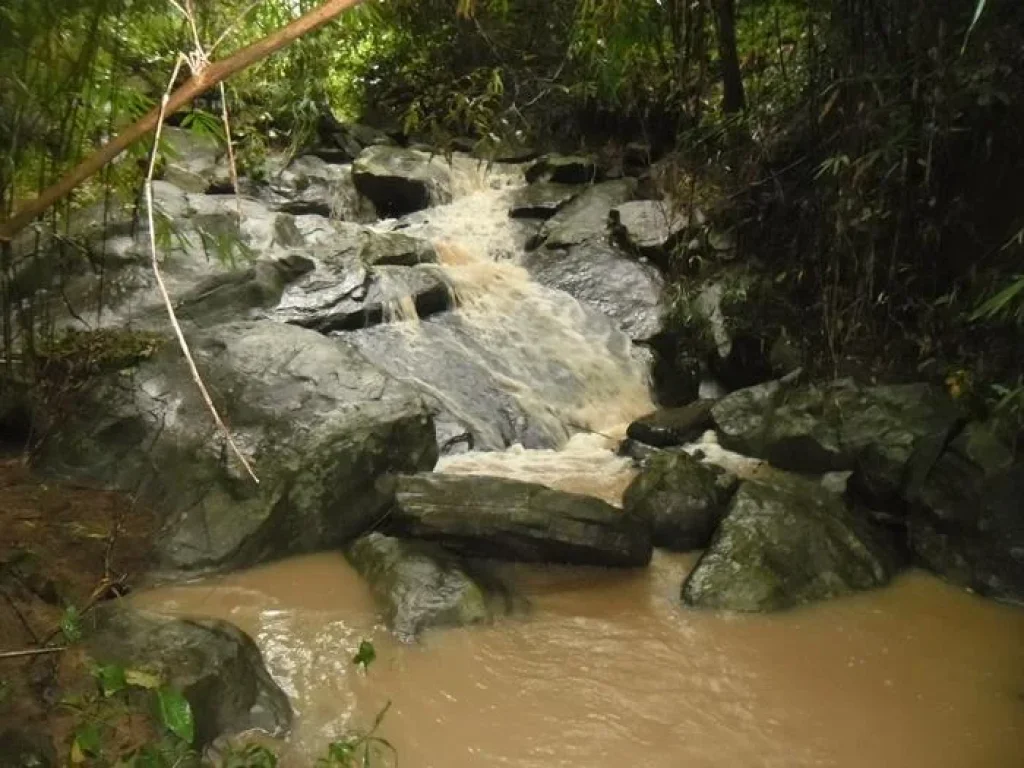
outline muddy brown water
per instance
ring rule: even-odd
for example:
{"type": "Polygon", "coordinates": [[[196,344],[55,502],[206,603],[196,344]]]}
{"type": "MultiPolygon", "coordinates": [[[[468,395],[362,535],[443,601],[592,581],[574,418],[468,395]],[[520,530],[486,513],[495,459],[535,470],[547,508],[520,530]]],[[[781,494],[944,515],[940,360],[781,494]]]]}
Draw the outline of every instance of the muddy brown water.
{"type": "Polygon", "coordinates": [[[401,765],[413,768],[480,768],[487,766],[592,768],[767,767],[1013,768],[1024,765],[1024,612],[964,593],[922,573],[910,572],[885,589],[774,616],[726,616],[684,609],[677,601],[680,582],[696,558],[659,553],[649,569],[629,572],[509,565],[507,574],[532,603],[527,614],[488,626],[432,632],[416,645],[397,644],[380,625],[368,590],[339,554],[327,553],[288,560],[205,584],[162,589],[136,598],[141,605],[173,613],[220,617],[234,622],[255,636],[273,675],[291,697],[297,714],[297,731],[283,747],[283,766],[305,766],[348,726],[367,724],[388,700],[393,703],[380,731],[397,747],[401,765]],[[364,675],[350,661],[362,638],[372,638],[379,658],[364,675]]]}

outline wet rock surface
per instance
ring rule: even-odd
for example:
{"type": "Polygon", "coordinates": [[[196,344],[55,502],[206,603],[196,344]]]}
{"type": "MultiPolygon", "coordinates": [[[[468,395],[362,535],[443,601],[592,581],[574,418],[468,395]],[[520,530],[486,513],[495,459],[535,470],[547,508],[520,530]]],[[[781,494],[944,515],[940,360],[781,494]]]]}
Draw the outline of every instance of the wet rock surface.
{"type": "Polygon", "coordinates": [[[353,179],[357,190],[374,204],[379,215],[383,217],[402,215],[451,201],[452,197],[450,169],[444,163],[443,158],[415,150],[383,146],[372,146],[363,151],[353,164],[352,169],[353,179]]]}
{"type": "Polygon", "coordinates": [[[274,736],[284,735],[291,726],[292,712],[286,695],[274,682],[264,666],[261,654],[252,639],[230,624],[221,621],[172,619],[115,605],[104,605],[91,612],[87,621],[86,650],[99,662],[152,671],[164,678],[169,685],[182,693],[190,704],[196,724],[194,747],[201,749],[219,736],[257,729],[274,736]]]}
{"type": "Polygon", "coordinates": [[[593,158],[583,156],[551,154],[540,158],[526,170],[526,180],[531,183],[540,182],[545,182],[565,184],[586,184],[594,182],[597,176],[597,165],[593,158]]]}
{"type": "Polygon", "coordinates": [[[537,183],[522,188],[515,193],[509,211],[509,216],[513,218],[526,218],[549,219],[581,193],[583,188],[577,185],[550,183],[537,183]]]}
{"type": "Polygon", "coordinates": [[[72,418],[56,427],[42,452],[40,465],[53,474],[138,493],[140,500],[163,513],[166,521],[158,545],[162,567],[172,570],[219,570],[257,563],[271,557],[339,545],[361,533],[379,513],[385,500],[374,488],[374,478],[383,472],[431,469],[436,459],[433,425],[422,402],[413,390],[386,376],[351,346],[302,328],[266,321],[222,325],[190,336],[193,354],[239,447],[251,461],[261,481],[257,486],[241,469],[216,430],[177,349],[171,343],[136,368],[100,378],[83,393],[72,418]]]}
{"type": "Polygon", "coordinates": [[[402,475],[381,480],[381,486],[393,494],[393,506],[386,522],[388,530],[396,535],[433,541],[464,555],[530,562],[544,562],[618,566],[639,566],[648,564],[651,556],[650,532],[644,522],[596,498],[557,491],[535,484],[489,477],[446,475],[402,475]]]}
{"type": "Polygon", "coordinates": [[[613,207],[632,199],[636,189],[636,182],[632,179],[623,179],[598,184],[588,188],[546,222],[532,242],[533,247],[542,243],[548,248],[566,247],[594,241],[603,241],[607,238],[609,229],[609,215],[613,207]]]}
{"type": "Polygon", "coordinates": [[[627,429],[627,437],[644,444],[662,448],[682,445],[695,439],[712,425],[711,409],[715,405],[715,400],[701,400],[682,407],[662,409],[642,417],[630,423],[627,429]]]}
{"type": "Polygon", "coordinates": [[[774,611],[881,586],[890,580],[898,564],[887,542],[875,528],[844,505],[842,498],[798,477],[773,476],[770,481],[743,482],[732,498],[727,511],[706,551],[683,585],[682,600],[689,606],[748,612],[774,611]]]}
{"type": "Polygon", "coordinates": [[[369,584],[390,628],[403,640],[413,640],[424,630],[435,627],[458,626],[491,622],[496,614],[507,612],[511,606],[511,597],[506,588],[494,577],[483,574],[478,566],[476,575],[467,563],[438,546],[425,542],[394,538],[378,533],[371,533],[358,539],[345,549],[346,558],[369,584]]]}
{"type": "Polygon", "coordinates": [[[639,474],[626,490],[623,499],[624,511],[650,522],[654,546],[680,551],[687,551],[704,548],[709,542],[725,512],[726,506],[738,483],[735,477],[701,463],[687,454],[662,452],[648,458],[639,474]]]}

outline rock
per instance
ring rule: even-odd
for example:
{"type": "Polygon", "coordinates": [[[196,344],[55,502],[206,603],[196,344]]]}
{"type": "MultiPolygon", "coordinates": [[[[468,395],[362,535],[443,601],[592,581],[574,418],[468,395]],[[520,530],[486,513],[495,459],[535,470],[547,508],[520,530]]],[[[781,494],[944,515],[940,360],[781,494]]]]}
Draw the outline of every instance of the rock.
{"type": "Polygon", "coordinates": [[[859,482],[877,497],[898,488],[905,468],[917,443],[936,435],[946,436],[960,421],[959,410],[943,391],[932,386],[918,384],[865,387],[846,379],[819,386],[787,386],[771,382],[735,392],[718,401],[711,412],[723,446],[743,454],[765,459],[778,468],[802,472],[853,471],[862,457],[873,453],[874,458],[869,467],[861,465],[859,482]]]}
{"type": "Polygon", "coordinates": [[[42,731],[10,728],[0,729],[0,768],[50,768],[59,764],[50,736],[42,731]]]}
{"type": "Polygon", "coordinates": [[[639,566],[648,564],[651,557],[650,533],[644,522],[596,498],[557,491],[536,484],[491,477],[422,474],[398,476],[381,481],[394,493],[394,505],[385,525],[397,535],[435,541],[463,555],[507,560],[615,566],[639,566]]]}
{"type": "Polygon", "coordinates": [[[165,161],[162,175],[163,179],[188,192],[204,193],[215,187],[231,187],[229,166],[226,160],[226,154],[214,137],[167,125],[161,132],[165,161]]]}
{"type": "Polygon", "coordinates": [[[378,145],[389,146],[395,142],[384,132],[372,127],[356,123],[345,124],[338,121],[331,115],[324,115],[320,121],[318,127],[319,145],[312,152],[328,162],[337,163],[352,162],[366,147],[378,145]]]}
{"type": "Polygon", "coordinates": [[[626,512],[648,521],[651,527],[653,545],[679,551],[702,549],[707,545],[724,514],[726,506],[738,483],[735,477],[713,469],[684,453],[670,453],[664,452],[651,457],[624,493],[623,505],[626,512]]]}
{"type": "Polygon", "coordinates": [[[387,500],[375,490],[374,479],[383,472],[429,470],[436,460],[433,425],[416,391],[381,372],[348,343],[291,325],[262,321],[221,325],[190,334],[189,340],[196,362],[238,446],[250,460],[261,482],[257,486],[243,471],[214,426],[176,346],[168,344],[137,368],[97,378],[79,394],[69,418],[54,426],[40,456],[41,468],[61,477],[136,493],[139,502],[162,514],[165,520],[157,545],[160,566],[174,573],[232,569],[292,553],[313,551],[341,545],[362,533],[379,515],[387,500]]]}
{"type": "Polygon", "coordinates": [[[438,546],[424,542],[393,538],[379,533],[372,533],[358,539],[346,548],[346,557],[356,570],[367,580],[376,599],[382,607],[389,627],[403,640],[412,640],[425,629],[446,626],[460,626],[490,622],[494,616],[495,604],[507,595],[493,594],[495,582],[491,579],[484,582],[471,575],[467,564],[438,546]]]}
{"type": "Polygon", "coordinates": [[[915,487],[909,489],[910,511],[908,522],[910,543],[917,560],[926,567],[953,582],[989,596],[1024,603],[1024,462],[985,424],[976,422],[968,425],[950,443],[915,487]]]}
{"type": "Polygon", "coordinates": [[[353,180],[358,191],[372,201],[379,215],[383,217],[399,216],[432,206],[450,202],[452,198],[450,170],[441,158],[411,149],[403,149],[384,146],[374,146],[366,149],[353,164],[353,180]]]}
{"type": "Polygon", "coordinates": [[[683,585],[682,600],[691,606],[749,612],[774,611],[881,586],[888,582],[895,571],[895,558],[880,535],[843,505],[841,498],[808,481],[776,476],[765,482],[743,482],[735,493],[711,543],[683,585]]]}
{"type": "Polygon", "coordinates": [[[552,182],[560,184],[587,184],[596,181],[597,167],[593,158],[578,156],[547,155],[534,163],[526,171],[526,179],[528,183],[543,182],[552,182]]]}
{"type": "Polygon", "coordinates": [[[223,621],[173,619],[108,603],[98,607],[82,620],[86,631],[85,648],[101,664],[118,664],[128,668],[141,668],[161,676],[168,685],[182,693],[191,705],[195,724],[194,748],[201,749],[223,734],[235,734],[256,729],[278,737],[290,730],[292,714],[288,699],[268,674],[259,651],[254,642],[236,627],[223,621]]]}
{"type": "Polygon", "coordinates": [[[303,155],[293,159],[284,167],[279,170],[271,170],[266,180],[258,182],[248,181],[243,186],[244,190],[272,210],[297,215],[316,215],[354,221],[371,221],[376,217],[373,208],[359,196],[354,183],[352,169],[332,164],[320,156],[303,155]]]}
{"type": "Polygon", "coordinates": [[[683,407],[663,409],[644,416],[630,423],[627,429],[627,437],[654,447],[680,446],[691,441],[712,426],[711,409],[716,402],[712,400],[700,400],[683,407]]]}
{"type": "Polygon", "coordinates": [[[379,266],[365,272],[363,283],[342,282],[332,286],[329,269],[307,275],[291,286],[273,314],[276,319],[325,333],[363,328],[386,322],[416,319],[447,310],[451,305],[449,288],[438,272],[423,268],[395,266],[379,266]]]}
{"type": "Polygon", "coordinates": [[[359,258],[365,266],[370,267],[379,265],[412,266],[428,263],[437,263],[438,256],[434,245],[427,240],[398,232],[374,232],[366,229],[363,233],[363,242],[359,251],[359,258]]]}
{"type": "Polygon", "coordinates": [[[608,317],[634,341],[644,341],[657,335],[662,329],[667,311],[663,295],[664,281],[654,267],[630,259],[613,246],[596,241],[564,249],[540,249],[527,254],[524,265],[537,282],[563,291],[608,317]]]}
{"type": "Polygon", "coordinates": [[[526,218],[547,219],[553,216],[576,197],[581,191],[581,186],[552,183],[537,183],[520,188],[515,192],[509,211],[510,218],[526,218]]]}
{"type": "Polygon", "coordinates": [[[624,203],[611,209],[610,220],[612,232],[626,249],[640,256],[648,258],[664,268],[668,267],[675,248],[691,229],[690,217],[672,200],[637,200],[624,203]]]}
{"type": "Polygon", "coordinates": [[[546,222],[530,244],[533,248],[543,243],[549,248],[566,247],[595,241],[603,243],[607,239],[609,215],[612,208],[631,199],[635,192],[637,182],[633,179],[623,179],[594,185],[588,188],[546,222]]]}

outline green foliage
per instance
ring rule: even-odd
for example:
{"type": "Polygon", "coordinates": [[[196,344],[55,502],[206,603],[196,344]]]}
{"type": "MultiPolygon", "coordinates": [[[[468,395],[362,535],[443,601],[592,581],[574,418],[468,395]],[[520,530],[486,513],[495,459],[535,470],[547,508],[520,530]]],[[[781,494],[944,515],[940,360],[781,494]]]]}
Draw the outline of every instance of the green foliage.
{"type": "Polygon", "coordinates": [[[397,752],[390,742],[376,734],[391,705],[390,700],[377,715],[370,729],[365,731],[354,730],[341,739],[333,742],[328,747],[326,756],[319,758],[316,763],[317,768],[374,768],[378,766],[397,764],[397,752]]]}
{"type": "Polygon", "coordinates": [[[277,756],[265,747],[255,744],[248,744],[227,753],[219,764],[219,768],[276,768],[278,761],[277,756]]]}
{"type": "Polygon", "coordinates": [[[165,728],[187,744],[191,744],[194,740],[195,730],[195,723],[189,702],[181,693],[171,688],[164,686],[157,689],[156,693],[158,710],[160,721],[165,728]]]}
{"type": "Polygon", "coordinates": [[[358,648],[357,653],[353,656],[352,663],[358,666],[361,665],[364,671],[368,669],[369,665],[375,661],[376,657],[376,651],[372,642],[367,640],[362,640],[358,648]]]}
{"type": "Polygon", "coordinates": [[[75,605],[67,605],[63,612],[59,622],[59,628],[65,639],[69,643],[75,643],[79,641],[82,635],[81,624],[81,616],[79,611],[75,605]]]}

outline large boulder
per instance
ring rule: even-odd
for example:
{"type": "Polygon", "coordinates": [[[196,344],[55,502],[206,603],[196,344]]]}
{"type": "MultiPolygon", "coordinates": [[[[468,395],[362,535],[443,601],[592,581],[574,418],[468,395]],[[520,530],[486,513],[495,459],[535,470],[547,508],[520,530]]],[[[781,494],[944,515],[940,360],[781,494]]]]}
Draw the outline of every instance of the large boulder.
{"type": "Polygon", "coordinates": [[[467,563],[436,545],[425,542],[394,538],[375,532],[359,538],[345,549],[348,560],[368,583],[377,601],[381,605],[387,625],[403,640],[412,640],[424,630],[434,627],[459,626],[491,622],[496,611],[508,608],[508,593],[502,591],[494,578],[478,578],[467,563]]]}
{"type": "Polygon", "coordinates": [[[942,390],[925,384],[862,386],[847,378],[819,386],[771,382],[732,393],[717,402],[711,412],[723,447],[763,459],[782,469],[805,472],[852,471],[865,456],[871,455],[870,463],[861,468],[871,476],[862,478],[863,485],[880,497],[886,489],[898,489],[904,471],[917,445],[926,440],[943,439],[961,422],[960,411],[942,390]]]}
{"type": "Polygon", "coordinates": [[[682,600],[690,606],[749,612],[774,611],[885,585],[893,574],[897,563],[886,542],[871,525],[845,506],[841,498],[816,484],[796,477],[773,475],[768,480],[743,482],[733,497],[726,514],[706,551],[683,585],[682,600]]]}
{"type": "Polygon", "coordinates": [[[1024,462],[984,423],[972,423],[956,436],[923,477],[908,489],[910,512],[908,520],[910,545],[917,560],[926,567],[953,582],[990,596],[1024,603],[1024,462]]]}
{"type": "Polygon", "coordinates": [[[557,491],[540,485],[492,477],[431,474],[397,476],[380,481],[395,498],[386,523],[388,529],[397,535],[434,541],[467,556],[523,561],[618,566],[639,566],[648,564],[652,553],[649,529],[645,522],[596,498],[557,491]]]}
{"type": "Polygon", "coordinates": [[[240,186],[245,193],[259,200],[271,210],[298,215],[312,214],[350,221],[372,221],[375,217],[373,206],[357,192],[351,167],[334,165],[315,155],[303,155],[285,162],[276,158],[269,162],[265,179],[244,179],[240,186]]]}
{"type": "Polygon", "coordinates": [[[636,190],[636,181],[632,179],[620,179],[591,186],[547,221],[531,243],[532,247],[543,243],[549,248],[566,247],[588,242],[607,240],[609,232],[609,215],[612,208],[633,198],[636,190]]]}
{"type": "Polygon", "coordinates": [[[108,604],[93,610],[84,621],[86,628],[85,648],[93,658],[102,664],[117,664],[127,668],[140,668],[155,674],[184,695],[192,709],[195,725],[195,740],[191,746],[201,750],[219,736],[259,730],[273,736],[283,736],[291,727],[292,713],[287,697],[268,674],[259,651],[252,639],[232,625],[222,621],[174,619],[108,604]]]}
{"type": "Polygon", "coordinates": [[[163,179],[189,192],[205,193],[212,188],[230,188],[231,182],[230,169],[225,150],[213,136],[167,125],[161,131],[164,159],[162,174],[163,179]]]}
{"type": "Polygon", "coordinates": [[[534,279],[542,284],[564,291],[580,301],[607,316],[634,341],[649,340],[661,331],[667,314],[663,279],[654,267],[629,258],[615,247],[602,241],[593,241],[563,249],[538,249],[527,254],[524,264],[534,279]]]}
{"type": "Polygon", "coordinates": [[[70,417],[54,425],[40,456],[42,467],[56,475],[137,493],[139,501],[162,513],[166,521],[158,541],[159,565],[174,571],[216,570],[250,565],[274,557],[340,545],[362,533],[379,515],[387,500],[374,488],[375,477],[386,472],[431,469],[436,459],[433,426],[422,402],[413,390],[380,371],[350,345],[302,328],[266,321],[222,325],[188,335],[194,357],[207,385],[240,450],[249,458],[261,483],[257,484],[243,471],[216,428],[174,343],[169,343],[136,368],[98,378],[80,392],[70,417]]]}
{"type": "Polygon", "coordinates": [[[644,467],[626,490],[623,499],[623,510],[647,521],[652,527],[652,545],[678,551],[686,551],[705,548],[723,516],[731,495],[736,489],[737,481],[734,477],[700,462],[686,453],[657,453],[647,460],[644,467]]]}
{"type": "Polygon", "coordinates": [[[432,206],[450,202],[452,198],[452,182],[450,170],[442,158],[414,150],[383,146],[371,146],[362,153],[352,165],[354,183],[359,192],[373,202],[379,215],[383,217],[399,216],[432,206]]]}

